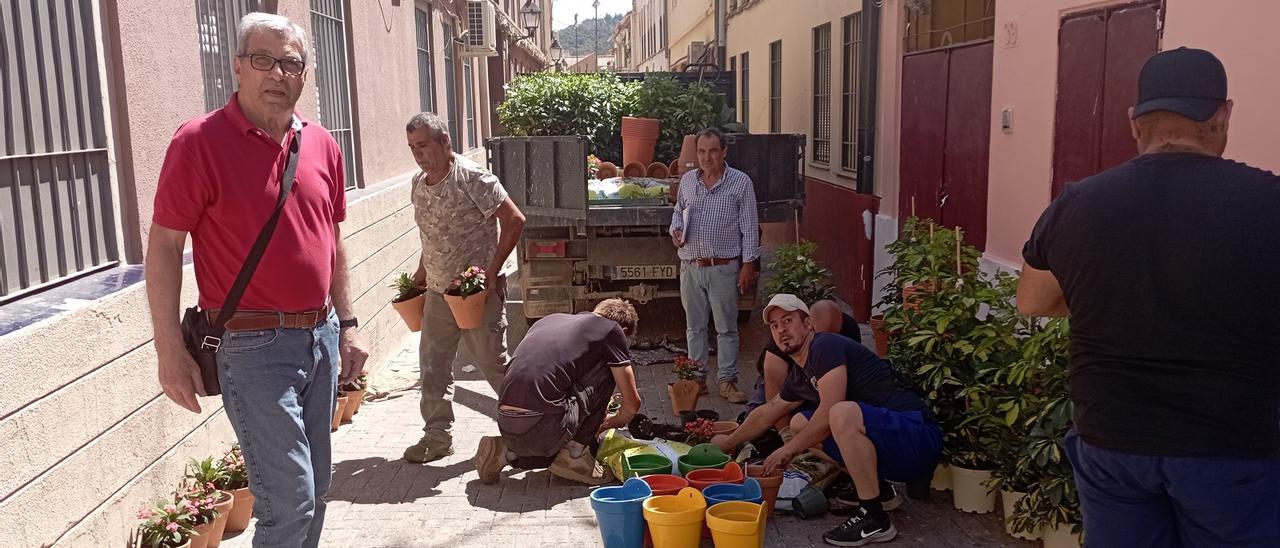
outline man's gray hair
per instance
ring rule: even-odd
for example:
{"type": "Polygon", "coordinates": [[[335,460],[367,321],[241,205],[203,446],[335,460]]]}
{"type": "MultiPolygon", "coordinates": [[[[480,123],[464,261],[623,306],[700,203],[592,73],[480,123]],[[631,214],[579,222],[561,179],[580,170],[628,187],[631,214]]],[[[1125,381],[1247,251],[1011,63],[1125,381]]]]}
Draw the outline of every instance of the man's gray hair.
{"type": "Polygon", "coordinates": [[[449,136],[447,122],[442,118],[434,113],[428,112],[422,112],[413,116],[408,122],[406,128],[406,133],[412,133],[424,128],[429,129],[433,137],[449,136]]]}
{"type": "Polygon", "coordinates": [[[309,47],[306,32],[301,26],[285,17],[280,15],[260,12],[251,12],[242,17],[237,26],[237,55],[247,54],[246,47],[248,37],[255,32],[270,31],[296,40],[301,47],[302,61],[308,64],[309,54],[309,47]]]}
{"type": "Polygon", "coordinates": [[[727,144],[723,133],[720,129],[713,127],[709,127],[699,131],[696,135],[696,139],[700,139],[704,137],[713,137],[717,139],[722,149],[726,148],[727,144]]]}

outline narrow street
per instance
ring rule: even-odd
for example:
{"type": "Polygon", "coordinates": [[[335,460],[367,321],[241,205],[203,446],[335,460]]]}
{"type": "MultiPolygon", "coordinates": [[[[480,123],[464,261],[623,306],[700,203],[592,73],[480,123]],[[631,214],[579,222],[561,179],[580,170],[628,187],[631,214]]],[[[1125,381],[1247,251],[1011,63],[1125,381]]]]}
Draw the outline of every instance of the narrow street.
{"type": "MultiPolygon", "coordinates": [[[[421,434],[417,384],[417,342],[412,340],[372,380],[375,390],[388,392],[386,399],[365,403],[352,424],[342,426],[333,439],[335,467],[322,546],[403,547],[459,547],[602,546],[602,542],[588,497],[589,488],[562,480],[545,471],[505,471],[501,483],[489,486],[480,483],[470,461],[480,436],[498,434],[493,415],[497,397],[479,374],[462,372],[468,361],[462,350],[455,365],[455,455],[422,466],[402,460],[402,449],[416,442],[421,434]]],[[[949,494],[934,491],[930,501],[911,500],[893,514],[900,536],[889,546],[968,547],[1025,546],[1003,534],[996,514],[973,516],[952,509],[949,494]]],[[[809,520],[779,513],[770,518],[766,546],[810,547],[824,545],[821,534],[845,519],[831,515],[809,520]]],[[[645,414],[663,421],[672,420],[666,383],[675,380],[668,363],[636,367],[645,414]]],[[[683,339],[683,312],[677,300],[638,307],[641,339],[683,339]]],[[[741,387],[745,390],[755,383],[754,360],[768,339],[761,321],[756,317],[740,325],[743,339],[741,387]]],[[[521,317],[518,286],[515,282],[508,306],[510,347],[514,349],[527,330],[521,317]]],[[[726,417],[736,416],[741,406],[731,405],[714,394],[699,399],[699,408],[714,408],[726,417]]],[[[250,546],[252,528],[221,545],[231,548],[250,546]]]]}

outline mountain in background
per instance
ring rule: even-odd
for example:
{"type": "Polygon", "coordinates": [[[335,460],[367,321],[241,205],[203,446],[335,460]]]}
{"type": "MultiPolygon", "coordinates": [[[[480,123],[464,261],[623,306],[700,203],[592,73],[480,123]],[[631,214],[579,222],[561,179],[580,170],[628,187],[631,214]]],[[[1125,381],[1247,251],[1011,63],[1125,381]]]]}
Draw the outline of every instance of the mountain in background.
{"type": "Polygon", "coordinates": [[[560,45],[564,50],[566,56],[583,56],[591,53],[604,54],[611,50],[611,35],[616,24],[624,17],[621,13],[617,15],[608,15],[595,19],[588,19],[580,22],[576,25],[571,25],[559,31],[557,35],[560,45]],[[597,27],[595,22],[599,22],[597,36],[597,27]],[[598,49],[592,48],[598,44],[598,49]]]}

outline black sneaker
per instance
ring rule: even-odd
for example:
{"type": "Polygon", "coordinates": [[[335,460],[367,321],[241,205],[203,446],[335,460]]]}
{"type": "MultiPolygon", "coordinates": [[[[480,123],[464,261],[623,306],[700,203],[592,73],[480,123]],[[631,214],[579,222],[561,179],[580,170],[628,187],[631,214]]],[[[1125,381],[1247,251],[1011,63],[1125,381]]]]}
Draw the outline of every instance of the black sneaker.
{"type": "Polygon", "coordinates": [[[824,541],[830,545],[855,547],[872,543],[887,542],[893,540],[897,533],[887,514],[883,514],[879,519],[868,515],[865,509],[860,509],[843,524],[827,532],[823,536],[824,541]]]}
{"type": "MultiPolygon", "coordinates": [[[[856,489],[851,482],[835,490],[831,498],[830,505],[833,514],[846,516],[851,515],[853,510],[859,507],[859,500],[856,489]]],[[[892,511],[898,509],[906,500],[905,496],[893,482],[882,482],[879,499],[885,511],[892,511]]]]}

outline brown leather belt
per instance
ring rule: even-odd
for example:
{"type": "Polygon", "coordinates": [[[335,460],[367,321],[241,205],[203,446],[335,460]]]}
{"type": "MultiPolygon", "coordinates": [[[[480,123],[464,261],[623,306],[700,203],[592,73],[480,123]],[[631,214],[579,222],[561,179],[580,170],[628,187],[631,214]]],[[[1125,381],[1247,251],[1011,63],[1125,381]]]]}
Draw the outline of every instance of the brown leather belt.
{"type": "MultiPolygon", "coordinates": [[[[318,310],[293,313],[286,313],[271,311],[237,311],[227,322],[225,326],[228,331],[250,331],[274,329],[308,329],[313,328],[328,318],[330,307],[327,305],[318,310]]],[[[205,311],[211,324],[216,321],[219,309],[211,309],[205,311]]]]}
{"type": "Polygon", "coordinates": [[[705,267],[726,265],[739,260],[738,256],[731,258],[697,258],[690,261],[699,267],[705,267]]]}

